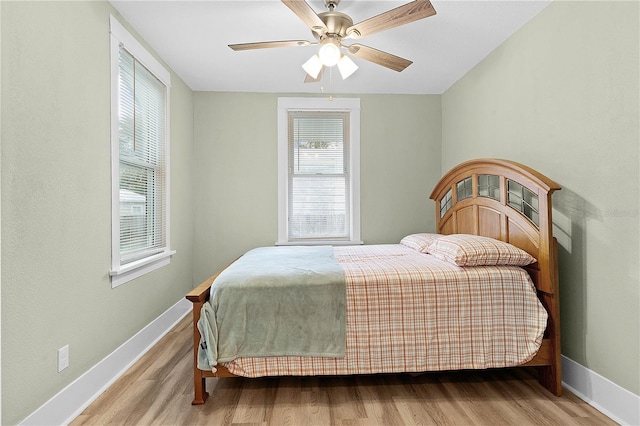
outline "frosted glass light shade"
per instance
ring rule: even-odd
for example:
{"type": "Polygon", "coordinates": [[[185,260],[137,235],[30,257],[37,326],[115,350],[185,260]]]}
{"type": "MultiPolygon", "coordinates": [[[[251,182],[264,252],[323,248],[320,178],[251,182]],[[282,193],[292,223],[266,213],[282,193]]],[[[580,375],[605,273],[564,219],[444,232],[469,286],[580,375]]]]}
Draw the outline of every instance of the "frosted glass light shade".
{"type": "Polygon", "coordinates": [[[315,79],[317,78],[319,73],[322,68],[323,64],[320,59],[318,55],[313,55],[310,59],[303,64],[302,67],[309,75],[315,79]]]}
{"type": "Polygon", "coordinates": [[[337,65],[343,80],[347,78],[355,72],[359,67],[348,57],[345,55],[338,61],[337,65]]]}
{"type": "Polygon", "coordinates": [[[332,42],[327,42],[322,45],[319,51],[318,55],[322,63],[327,66],[332,66],[337,64],[340,59],[341,54],[338,46],[332,42]]]}

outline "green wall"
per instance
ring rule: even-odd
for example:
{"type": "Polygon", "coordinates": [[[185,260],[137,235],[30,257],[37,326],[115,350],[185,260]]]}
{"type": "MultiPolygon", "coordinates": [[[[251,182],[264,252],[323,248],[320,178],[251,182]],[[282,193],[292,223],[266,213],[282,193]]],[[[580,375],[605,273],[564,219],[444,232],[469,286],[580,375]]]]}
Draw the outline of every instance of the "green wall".
{"type": "MultiPolygon", "coordinates": [[[[258,245],[273,245],[277,238],[277,98],[286,94],[225,93],[197,92],[194,96],[194,135],[196,148],[195,179],[196,184],[195,221],[197,233],[194,245],[194,278],[203,280],[247,250],[258,245]]],[[[434,207],[428,196],[440,175],[440,95],[354,95],[361,99],[361,229],[364,243],[396,243],[407,233],[434,230],[434,207]]]]}
{"type": "Polygon", "coordinates": [[[509,158],[526,164],[549,176],[564,188],[554,195],[556,234],[560,243],[559,257],[561,302],[562,353],[572,359],[636,394],[640,394],[640,316],[639,148],[640,144],[639,123],[639,2],[573,2],[555,1],[460,80],[442,96],[442,167],[444,172],[461,161],[477,157],[509,158]]]}
{"type": "Polygon", "coordinates": [[[2,424],[14,424],[22,420],[59,391],[110,353],[180,299],[192,287],[193,193],[192,182],[193,156],[193,93],[176,75],[172,75],[171,111],[171,245],[177,252],[170,265],[112,290],[109,278],[111,248],[110,99],[109,14],[115,12],[107,2],[25,2],[2,2],[2,119],[2,307],[2,424]],[[57,373],[57,348],[70,344],[70,368],[57,373]]]}

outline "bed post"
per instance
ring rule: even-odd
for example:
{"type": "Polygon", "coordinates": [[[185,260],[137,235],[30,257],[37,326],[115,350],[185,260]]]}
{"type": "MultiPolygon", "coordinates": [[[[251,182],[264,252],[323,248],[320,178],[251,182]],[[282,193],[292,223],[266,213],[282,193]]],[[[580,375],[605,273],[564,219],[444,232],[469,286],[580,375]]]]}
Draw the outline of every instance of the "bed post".
{"type": "MultiPolygon", "coordinates": [[[[198,356],[198,347],[200,342],[200,338],[199,334],[194,332],[193,339],[194,348],[193,352],[194,366],[193,373],[194,371],[194,400],[192,401],[192,405],[199,405],[204,404],[209,395],[206,391],[206,382],[201,370],[197,368],[198,356]]],[[[198,302],[193,304],[193,324],[194,330],[197,330],[197,324],[199,320],[201,310],[203,303],[198,302]]]]}
{"type": "Polygon", "coordinates": [[[209,395],[206,391],[205,373],[197,367],[198,355],[198,350],[200,342],[200,335],[198,331],[197,324],[200,318],[201,310],[204,303],[208,300],[209,296],[210,287],[217,274],[201,284],[186,295],[185,297],[193,303],[192,313],[193,317],[193,357],[194,399],[191,405],[199,405],[204,404],[209,395]]]}
{"type": "Polygon", "coordinates": [[[551,344],[550,359],[547,365],[537,366],[538,382],[558,397],[562,394],[560,323],[560,309],[559,282],[557,240],[553,235],[552,206],[552,195],[555,191],[561,189],[559,185],[541,175],[537,176],[546,186],[541,185],[539,194],[540,244],[539,261],[541,269],[541,278],[537,285],[539,296],[541,301],[548,313],[548,322],[545,337],[551,344]]]}
{"type": "Polygon", "coordinates": [[[546,338],[550,340],[551,344],[551,356],[550,365],[540,366],[536,367],[538,375],[538,381],[542,385],[556,396],[561,396],[562,392],[561,353],[560,334],[559,307],[559,279],[557,257],[557,239],[552,237],[551,252],[550,258],[553,262],[550,268],[553,292],[552,294],[543,293],[541,297],[543,303],[549,314],[548,324],[546,338]]]}

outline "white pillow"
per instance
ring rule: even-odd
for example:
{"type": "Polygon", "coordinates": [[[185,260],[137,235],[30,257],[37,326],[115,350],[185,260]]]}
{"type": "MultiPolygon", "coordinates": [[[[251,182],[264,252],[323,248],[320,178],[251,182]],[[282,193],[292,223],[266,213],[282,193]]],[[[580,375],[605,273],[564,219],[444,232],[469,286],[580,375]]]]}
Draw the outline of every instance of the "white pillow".
{"type": "Polygon", "coordinates": [[[427,249],[432,242],[438,238],[442,237],[442,234],[423,233],[419,233],[415,234],[411,234],[404,237],[399,243],[408,247],[416,250],[423,253],[427,253],[427,249]]]}
{"type": "Polygon", "coordinates": [[[487,237],[465,234],[451,234],[436,239],[431,243],[427,249],[428,253],[438,258],[460,266],[504,265],[523,266],[536,262],[536,259],[523,250],[505,242],[487,237]]]}

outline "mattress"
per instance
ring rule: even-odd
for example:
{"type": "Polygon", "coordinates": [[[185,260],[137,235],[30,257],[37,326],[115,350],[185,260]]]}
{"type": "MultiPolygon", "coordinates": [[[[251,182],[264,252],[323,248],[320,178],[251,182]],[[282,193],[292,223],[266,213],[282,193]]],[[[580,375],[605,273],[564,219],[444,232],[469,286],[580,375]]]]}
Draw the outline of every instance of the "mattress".
{"type": "Polygon", "coordinates": [[[540,347],[547,321],[547,313],[537,297],[535,288],[527,272],[517,266],[488,266],[460,267],[399,244],[344,246],[333,247],[334,254],[345,273],[347,298],[346,315],[346,354],[341,358],[291,356],[269,357],[242,357],[223,364],[233,374],[248,377],[272,376],[341,375],[497,368],[520,365],[532,359],[540,347]]]}

